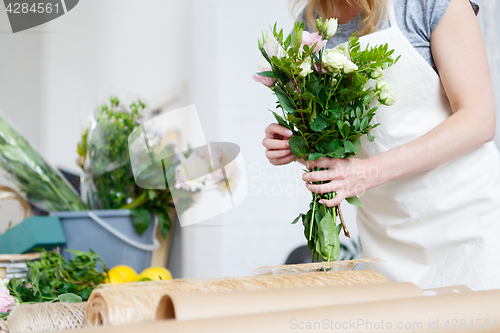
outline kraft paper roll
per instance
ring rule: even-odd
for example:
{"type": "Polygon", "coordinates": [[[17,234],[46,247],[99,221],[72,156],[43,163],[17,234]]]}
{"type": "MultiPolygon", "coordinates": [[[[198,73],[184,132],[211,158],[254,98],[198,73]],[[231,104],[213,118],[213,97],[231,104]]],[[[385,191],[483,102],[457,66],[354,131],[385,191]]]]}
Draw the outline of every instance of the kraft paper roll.
{"type": "Polygon", "coordinates": [[[88,329],[81,330],[80,333],[131,333],[142,332],[155,333],[174,332],[178,333],[191,332],[217,333],[294,332],[324,332],[328,331],[343,332],[426,332],[430,333],[451,332],[477,332],[482,327],[482,331],[500,331],[500,290],[485,291],[412,298],[317,308],[240,316],[187,321],[166,320],[139,324],[88,329]],[[484,330],[486,324],[489,328],[484,330]]]}
{"type": "Polygon", "coordinates": [[[412,283],[385,283],[383,284],[376,284],[295,288],[268,290],[222,292],[210,293],[173,293],[163,297],[158,307],[156,320],[169,319],[175,319],[180,321],[211,318],[261,313],[302,309],[348,304],[417,297],[423,297],[422,290],[412,283]]]}
{"type": "Polygon", "coordinates": [[[368,270],[358,271],[320,272],[294,274],[260,275],[245,277],[220,278],[212,279],[176,279],[168,281],[145,282],[115,285],[108,285],[104,287],[93,289],[85,315],[85,326],[91,326],[128,324],[155,320],[158,306],[162,297],[175,292],[194,293],[223,292],[245,290],[256,290],[286,288],[320,286],[349,285],[375,283],[387,283],[387,279],[378,273],[368,270]]]}

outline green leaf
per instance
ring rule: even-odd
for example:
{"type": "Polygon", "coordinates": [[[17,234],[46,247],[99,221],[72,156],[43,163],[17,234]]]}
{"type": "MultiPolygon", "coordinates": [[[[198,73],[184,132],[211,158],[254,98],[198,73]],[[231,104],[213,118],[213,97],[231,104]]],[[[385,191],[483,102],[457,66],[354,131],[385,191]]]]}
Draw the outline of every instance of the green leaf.
{"type": "Polygon", "coordinates": [[[272,71],[264,71],[262,72],[258,72],[255,74],[265,77],[272,78],[276,79],[277,78],[276,74],[272,71]]]}
{"type": "Polygon", "coordinates": [[[309,81],[307,86],[309,91],[314,95],[317,96],[319,96],[320,92],[320,81],[318,80],[313,80],[309,81]]]}
{"type": "Polygon", "coordinates": [[[317,152],[310,154],[308,158],[308,161],[313,161],[326,156],[325,154],[317,152]]]}
{"type": "Polygon", "coordinates": [[[273,114],[279,125],[283,126],[289,129],[292,129],[293,127],[285,122],[285,121],[282,117],[277,114],[278,113],[273,112],[273,114]]]}
{"type": "Polygon", "coordinates": [[[67,294],[63,294],[59,295],[57,299],[61,302],[68,303],[78,303],[82,302],[82,297],[79,296],[72,293],[65,293],[67,294]]]}
{"type": "Polygon", "coordinates": [[[289,140],[289,142],[290,148],[292,152],[296,157],[303,158],[307,155],[308,150],[308,146],[307,143],[303,137],[299,135],[293,135],[289,140]]]}
{"type": "Polygon", "coordinates": [[[349,136],[350,132],[350,127],[348,123],[344,123],[343,128],[344,126],[343,130],[344,134],[344,138],[347,138],[349,136]]]}
{"type": "Polygon", "coordinates": [[[372,134],[371,136],[371,134],[368,130],[367,134],[368,140],[371,142],[373,142],[375,138],[372,134]]]}
{"type": "Polygon", "coordinates": [[[134,209],[130,211],[133,224],[134,224],[136,231],[140,234],[142,234],[149,226],[151,222],[151,216],[148,210],[144,209],[134,209]]]}
{"type": "Polygon", "coordinates": [[[86,287],[88,288],[86,288],[80,293],[82,300],[88,300],[89,296],[90,297],[92,290],[93,289],[86,287]]]}
{"type": "Polygon", "coordinates": [[[362,119],[360,129],[362,131],[364,131],[367,127],[369,123],[369,117],[366,117],[362,119]]]}
{"type": "Polygon", "coordinates": [[[163,213],[157,212],[156,214],[158,218],[158,225],[161,232],[163,238],[165,239],[167,236],[171,228],[172,224],[170,217],[167,213],[163,213]]]}
{"type": "Polygon", "coordinates": [[[319,251],[321,256],[323,260],[328,261],[333,261],[337,260],[340,253],[340,245],[339,234],[332,215],[328,211],[321,220],[318,225],[318,230],[317,241],[319,244],[319,251]]]}
{"type": "Polygon", "coordinates": [[[358,197],[356,196],[348,198],[345,199],[349,204],[360,207],[364,207],[363,206],[358,197]]]}
{"type": "Polygon", "coordinates": [[[305,214],[301,213],[300,213],[298,217],[295,218],[291,224],[295,224],[299,221],[298,220],[302,218],[305,214]]]}
{"type": "Polygon", "coordinates": [[[286,111],[292,113],[296,110],[295,106],[292,100],[284,90],[278,85],[276,85],[275,89],[275,93],[277,97],[281,107],[286,111]]]}
{"type": "Polygon", "coordinates": [[[346,154],[348,153],[352,153],[355,154],[359,153],[360,149],[360,144],[353,144],[351,141],[347,140],[344,142],[344,146],[346,154]]]}
{"type": "Polygon", "coordinates": [[[323,131],[327,126],[328,128],[328,124],[324,118],[320,116],[315,117],[317,118],[312,119],[312,120],[310,123],[310,128],[314,131],[319,132],[323,131]]]}

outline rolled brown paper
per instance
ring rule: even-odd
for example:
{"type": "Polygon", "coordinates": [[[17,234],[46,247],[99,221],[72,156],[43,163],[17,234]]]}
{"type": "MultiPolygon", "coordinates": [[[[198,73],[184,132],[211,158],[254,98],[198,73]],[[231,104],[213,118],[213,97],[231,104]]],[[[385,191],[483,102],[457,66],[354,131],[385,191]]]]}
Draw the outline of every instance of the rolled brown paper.
{"type": "Polygon", "coordinates": [[[363,284],[374,283],[388,283],[387,279],[378,273],[368,270],[358,271],[320,272],[293,274],[261,275],[242,277],[221,278],[209,279],[178,279],[166,281],[145,282],[104,286],[96,289],[92,292],[85,315],[85,326],[91,326],[128,324],[155,320],[158,306],[162,297],[175,292],[192,293],[196,292],[200,293],[251,290],[257,290],[302,287],[363,284]]]}
{"type": "Polygon", "coordinates": [[[178,333],[191,332],[217,333],[294,332],[323,332],[328,331],[343,332],[415,332],[422,333],[459,332],[500,331],[500,290],[492,290],[466,293],[383,301],[279,312],[188,321],[167,320],[130,325],[84,329],[78,333],[133,333],[142,332],[155,333],[174,332],[178,333]]]}
{"type": "Polygon", "coordinates": [[[295,288],[267,290],[202,293],[172,293],[163,297],[158,307],[156,320],[169,319],[175,319],[180,321],[231,316],[322,307],[329,306],[406,298],[423,297],[422,290],[412,283],[385,283],[383,284],[376,284],[295,288]]]}

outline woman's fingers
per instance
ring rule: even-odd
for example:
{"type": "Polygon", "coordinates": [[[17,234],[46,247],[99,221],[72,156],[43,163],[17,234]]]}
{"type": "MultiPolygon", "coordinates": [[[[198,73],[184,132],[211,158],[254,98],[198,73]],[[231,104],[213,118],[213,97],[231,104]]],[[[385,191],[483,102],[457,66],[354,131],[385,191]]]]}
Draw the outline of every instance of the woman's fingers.
{"type": "Polygon", "coordinates": [[[279,150],[283,149],[286,150],[290,148],[288,142],[288,140],[279,140],[268,138],[267,137],[262,141],[262,145],[268,149],[271,150],[279,150]]]}
{"type": "Polygon", "coordinates": [[[341,203],[345,198],[341,197],[340,195],[336,195],[333,199],[327,200],[324,199],[320,200],[320,203],[323,204],[328,207],[332,207],[340,205],[341,203]]]}
{"type": "Polygon", "coordinates": [[[271,160],[272,159],[279,159],[285,157],[292,154],[291,150],[290,149],[272,150],[267,149],[266,152],[266,157],[271,160]]]}
{"type": "Polygon", "coordinates": [[[307,187],[309,191],[320,194],[334,192],[340,192],[343,187],[342,185],[337,182],[329,182],[331,183],[321,184],[316,184],[306,183],[306,187],[307,187]]]}
{"type": "Polygon", "coordinates": [[[318,171],[308,172],[303,174],[302,179],[307,182],[313,182],[326,181],[338,179],[343,179],[343,175],[342,171],[336,168],[335,169],[318,171]]]}
{"type": "Polygon", "coordinates": [[[266,136],[262,142],[263,146],[267,148],[266,151],[266,156],[269,160],[271,164],[276,165],[282,165],[287,164],[293,161],[293,156],[289,146],[288,140],[293,134],[293,132],[287,128],[274,123],[268,126],[265,131],[266,136]]]}
{"type": "Polygon", "coordinates": [[[293,161],[293,155],[290,155],[285,157],[276,159],[269,159],[270,163],[276,166],[283,165],[290,163],[293,161]]]}
{"type": "Polygon", "coordinates": [[[310,171],[314,168],[330,168],[334,167],[339,166],[348,161],[348,158],[342,159],[338,158],[322,157],[318,159],[313,161],[308,161],[306,166],[310,171]]]}
{"type": "Polygon", "coordinates": [[[266,137],[267,138],[274,138],[273,134],[277,134],[280,135],[285,138],[290,138],[293,134],[293,132],[287,128],[283,126],[273,123],[268,126],[265,131],[266,137]]]}

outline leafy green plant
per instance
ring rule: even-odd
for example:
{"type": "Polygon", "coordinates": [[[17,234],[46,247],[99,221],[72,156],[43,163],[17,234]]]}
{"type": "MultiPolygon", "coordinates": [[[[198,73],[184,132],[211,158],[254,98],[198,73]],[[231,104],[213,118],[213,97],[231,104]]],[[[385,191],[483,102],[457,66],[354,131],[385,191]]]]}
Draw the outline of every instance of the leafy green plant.
{"type": "Polygon", "coordinates": [[[0,167],[4,169],[11,180],[21,192],[25,194],[28,201],[34,204],[43,210],[56,211],[71,211],[84,210],[87,208],[76,192],[60,173],[44,160],[42,156],[30,145],[28,141],[15,130],[0,113],[0,167]]]}
{"type": "MultiPolygon", "coordinates": [[[[282,28],[279,32],[275,23],[273,30],[273,38],[269,38],[264,31],[258,46],[264,58],[258,63],[260,71],[254,75],[254,79],[269,87],[275,94],[278,100],[276,108],[282,110],[282,115],[273,112],[278,123],[292,131],[293,135],[289,140],[290,148],[295,158],[311,161],[324,157],[335,158],[345,158],[354,156],[361,151],[361,137],[366,134],[370,142],[375,139],[369,132],[381,124],[372,124],[373,117],[380,105],[391,105],[396,101],[389,84],[383,80],[383,71],[398,61],[392,57],[394,50],[389,50],[388,44],[368,47],[362,51],[358,37],[353,34],[347,43],[328,50],[324,48],[327,41],[337,30],[337,23],[335,19],[326,20],[318,19],[315,24],[318,32],[311,34],[304,30],[305,23],[296,23],[291,34],[285,40],[282,28]]],[[[334,193],[314,194],[307,214],[301,214],[291,223],[296,224],[301,218],[308,246],[313,253],[313,260],[336,261],[340,253],[339,233],[342,229],[348,235],[343,222],[337,225],[337,217],[341,215],[339,207],[328,207],[318,203],[322,199],[332,200],[334,193]]],[[[351,204],[362,206],[357,196],[345,199],[351,204]]],[[[323,169],[314,168],[306,171],[318,171],[323,169]]]]}
{"type": "Polygon", "coordinates": [[[39,259],[27,263],[28,269],[27,275],[25,280],[15,278],[10,281],[8,287],[11,295],[20,303],[55,302],[67,302],[74,303],[88,300],[93,289],[105,279],[103,272],[108,272],[103,259],[97,254],[90,249],[90,252],[76,251],[70,251],[76,256],[68,261],[67,261],[59,254],[55,252],[49,252],[43,251],[39,259]]]}
{"type": "Polygon", "coordinates": [[[127,107],[121,103],[117,97],[110,97],[109,103],[103,104],[97,110],[94,124],[83,132],[81,141],[77,148],[79,156],[77,162],[84,171],[84,181],[87,192],[87,200],[91,209],[131,209],[133,222],[137,231],[142,234],[151,224],[151,214],[156,214],[163,237],[167,236],[172,223],[169,214],[174,208],[170,190],[153,190],[140,188],[136,185],[129,156],[128,139],[134,128],[138,126],[145,106],[143,102],[138,100],[127,107]]]}

